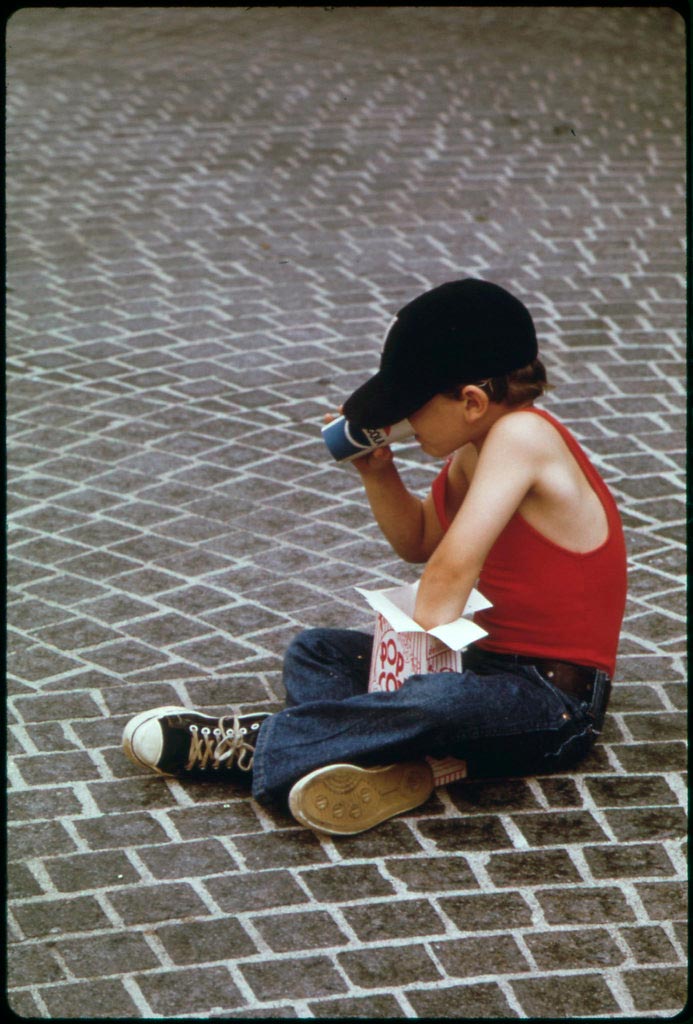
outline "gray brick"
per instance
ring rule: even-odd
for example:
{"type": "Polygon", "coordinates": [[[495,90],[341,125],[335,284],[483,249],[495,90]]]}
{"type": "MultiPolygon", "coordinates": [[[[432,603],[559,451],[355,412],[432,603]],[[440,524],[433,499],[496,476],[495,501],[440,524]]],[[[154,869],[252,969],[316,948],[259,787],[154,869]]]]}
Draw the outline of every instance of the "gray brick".
{"type": "Polygon", "coordinates": [[[191,807],[171,809],[167,815],[183,839],[205,838],[213,835],[222,836],[231,836],[258,831],[259,826],[258,819],[249,800],[244,796],[238,799],[230,798],[230,794],[225,794],[223,802],[217,802],[214,798],[191,807]]]}
{"type": "Polygon", "coordinates": [[[84,692],[66,693],[27,697],[18,697],[15,706],[23,721],[27,723],[45,721],[62,721],[67,714],[75,718],[88,718],[99,717],[101,713],[91,693],[84,692]]]}
{"type": "Polygon", "coordinates": [[[389,994],[380,994],[369,996],[358,996],[347,998],[336,998],[308,1003],[311,1012],[319,1019],[351,1018],[364,1019],[390,1018],[395,1019],[402,1016],[401,1008],[395,997],[389,994]]]}
{"type": "Polygon", "coordinates": [[[463,814],[467,815],[477,810],[483,813],[491,811],[505,813],[513,811],[538,809],[538,802],[525,781],[521,779],[512,779],[496,782],[491,781],[475,782],[460,782],[450,787],[450,797],[463,814]]]}
{"type": "Polygon", "coordinates": [[[602,977],[589,974],[573,974],[568,976],[554,975],[544,978],[539,977],[513,980],[512,987],[527,1016],[560,1018],[581,1015],[602,1016],[617,1013],[619,1008],[614,996],[602,977]]]}
{"type": "Polygon", "coordinates": [[[85,1007],[100,1008],[102,1015],[106,1017],[123,1018],[133,1018],[137,1016],[138,1010],[136,1005],[120,980],[105,979],[99,980],[43,987],[40,993],[51,1017],[56,1019],[63,1018],[68,1019],[79,1017],[84,1011],[85,1007]]]}
{"type": "Polygon", "coordinates": [[[165,1017],[180,1013],[194,1014],[199,1007],[202,992],[214,993],[209,1000],[210,1011],[236,1009],[246,1005],[246,1000],[233,981],[228,971],[223,967],[194,967],[172,971],[145,973],[138,980],[138,985],[154,1014],[165,1017]]]}
{"type": "Polygon", "coordinates": [[[571,929],[543,934],[529,935],[525,936],[528,947],[540,968],[549,971],[553,970],[602,968],[619,965],[624,961],[624,954],[605,929],[596,929],[582,930],[571,929]]]}
{"type": "Polygon", "coordinates": [[[27,990],[15,992],[7,992],[7,1003],[10,1011],[20,1018],[29,1018],[38,1017],[40,1012],[39,1004],[31,992],[27,990]]]}
{"type": "Polygon", "coordinates": [[[527,840],[532,845],[565,845],[570,843],[596,841],[608,838],[594,817],[588,811],[555,811],[551,814],[532,814],[517,816],[515,822],[527,840]]]}
{"type": "Polygon", "coordinates": [[[675,874],[675,870],[664,848],[653,844],[640,843],[630,846],[585,847],[585,857],[595,878],[611,878],[655,875],[666,876],[675,874]]]}
{"type": "Polygon", "coordinates": [[[8,951],[8,955],[6,963],[8,983],[10,987],[31,986],[61,980],[66,976],[54,957],[48,945],[30,945],[24,947],[18,946],[8,951]]]}
{"type": "Polygon", "coordinates": [[[423,848],[407,825],[403,821],[395,819],[385,822],[375,830],[350,837],[334,837],[341,856],[346,861],[352,859],[362,860],[365,856],[375,859],[396,854],[411,853],[420,853],[423,848]]]}
{"type": "Polygon", "coordinates": [[[72,973],[79,978],[89,978],[102,976],[107,974],[130,973],[134,963],[142,970],[159,966],[159,962],[142,935],[123,932],[104,935],[93,935],[86,938],[64,940],[59,943],[60,954],[72,973]]]}
{"type": "Polygon", "coordinates": [[[308,888],[313,898],[321,902],[333,902],[337,903],[357,899],[365,899],[394,893],[394,887],[380,872],[376,864],[343,865],[338,864],[327,867],[303,870],[299,876],[308,888]]]}
{"type": "Polygon", "coordinates": [[[656,775],[627,777],[621,776],[605,776],[587,779],[587,785],[591,795],[597,804],[608,807],[618,807],[626,805],[649,805],[676,804],[676,798],[665,778],[656,775]]]}
{"type": "Polygon", "coordinates": [[[480,931],[498,931],[532,924],[532,915],[528,905],[519,893],[485,893],[466,896],[448,896],[439,899],[439,905],[461,930],[480,931]]]}
{"type": "Polygon", "coordinates": [[[439,856],[434,858],[429,857],[424,861],[417,859],[391,858],[384,862],[388,872],[407,886],[410,891],[435,892],[464,889],[478,889],[478,883],[471,869],[465,860],[460,857],[439,856]]]}
{"type": "Polygon", "coordinates": [[[240,970],[257,997],[263,1000],[273,1000],[291,998],[314,998],[343,993],[346,989],[344,982],[327,957],[319,956],[311,956],[297,960],[285,959],[268,962],[240,965],[240,970]]]}
{"type": "Polygon", "coordinates": [[[89,896],[77,896],[70,899],[47,899],[14,905],[12,911],[26,937],[30,938],[48,936],[56,933],[92,931],[111,927],[109,919],[95,899],[89,896]]]}
{"type": "Polygon", "coordinates": [[[682,742],[649,742],[651,743],[613,744],[612,749],[619,761],[627,772],[650,771],[681,771],[686,769],[688,761],[686,744],[682,742]]]}
{"type": "Polygon", "coordinates": [[[537,892],[537,898],[549,924],[599,924],[634,920],[635,915],[624,895],[619,888],[607,886],[596,888],[545,889],[537,892]]]}
{"type": "Polygon", "coordinates": [[[640,963],[672,962],[677,959],[676,951],[663,928],[659,926],[624,927],[620,932],[630,948],[636,961],[640,963]]]}
{"type": "Polygon", "coordinates": [[[249,836],[239,836],[234,839],[234,845],[238,850],[247,866],[252,869],[259,870],[276,866],[293,867],[324,862],[328,859],[317,837],[309,831],[293,831],[249,836]]]}
{"type": "Polygon", "coordinates": [[[687,834],[687,816],[682,808],[663,808],[631,808],[608,811],[605,817],[619,840],[626,842],[636,840],[650,840],[683,839],[687,834]]]}
{"type": "Polygon", "coordinates": [[[170,843],[165,846],[156,846],[144,847],[139,850],[139,855],[156,878],[161,879],[176,878],[188,876],[196,877],[215,874],[221,871],[233,871],[238,867],[235,860],[217,839],[191,841],[183,843],[170,843]]]}
{"type": "Polygon", "coordinates": [[[175,883],[142,886],[109,892],[109,902],[127,925],[133,925],[159,921],[176,920],[207,916],[209,912],[206,906],[190,885],[175,883]]]}
{"type": "Polygon", "coordinates": [[[145,813],[113,815],[107,818],[90,819],[76,823],[78,833],[91,849],[119,848],[169,842],[169,838],[160,824],[145,813]]]}
{"type": "Polygon", "coordinates": [[[280,953],[303,949],[326,948],[344,945],[349,941],[330,914],[323,911],[314,911],[305,913],[284,913],[274,916],[270,915],[254,918],[252,922],[273,951],[280,953]]]}
{"type": "Polygon", "coordinates": [[[636,890],[650,918],[655,921],[660,920],[687,920],[688,893],[686,885],[680,882],[666,882],[644,882],[636,884],[636,890]]]}
{"type": "Polygon", "coordinates": [[[302,889],[288,870],[267,870],[248,874],[232,873],[206,878],[205,887],[222,910],[231,913],[271,908],[309,902],[302,889]]]}
{"type": "Polygon", "coordinates": [[[524,885],[543,885],[548,878],[554,883],[561,881],[565,883],[580,882],[580,876],[568,854],[563,850],[549,851],[516,852],[505,854],[492,854],[486,869],[496,886],[501,887],[524,885]]]}
{"type": "Polygon", "coordinates": [[[391,898],[384,902],[372,902],[365,906],[348,908],[343,911],[344,917],[362,941],[369,942],[408,937],[445,934],[445,926],[432,905],[426,899],[400,900],[391,898]]]}
{"type": "Polygon", "coordinates": [[[507,934],[494,936],[459,939],[433,943],[432,948],[449,977],[469,977],[520,973],[529,970],[529,964],[514,938],[507,934]]]}
{"type": "Polygon", "coordinates": [[[214,949],[210,950],[208,944],[201,939],[200,928],[193,926],[189,920],[182,923],[160,925],[153,932],[162,944],[173,962],[180,965],[198,964],[202,965],[212,960],[232,961],[245,956],[250,956],[257,952],[256,946],[240,923],[233,916],[207,923],[207,927],[211,927],[215,929],[214,949]]]}
{"type": "Polygon", "coordinates": [[[6,877],[7,875],[7,887],[13,898],[18,899],[22,899],[43,894],[43,888],[36,879],[33,874],[24,863],[11,863],[7,865],[6,877]]]}
{"type": "Polygon", "coordinates": [[[382,946],[338,954],[338,962],[353,983],[362,988],[382,987],[384,977],[390,986],[438,980],[440,976],[439,971],[423,945],[411,944],[404,946],[388,947],[382,946]]]}
{"type": "Polygon", "coordinates": [[[517,1016],[516,1011],[510,1007],[500,987],[493,983],[478,983],[462,985],[438,986],[434,989],[407,992],[407,998],[419,1017],[435,1020],[443,1018],[471,1018],[475,1017],[492,1018],[499,1017],[509,1019],[517,1016]]]}
{"type": "Polygon", "coordinates": [[[666,1008],[674,1013],[681,1013],[687,1005],[688,989],[688,976],[685,968],[666,968],[662,967],[636,971],[626,971],[623,976],[637,1011],[652,1011],[666,1008]]]}
{"type": "Polygon", "coordinates": [[[487,850],[513,846],[511,841],[500,819],[496,817],[485,815],[480,815],[475,817],[451,820],[424,822],[420,827],[421,834],[434,843],[440,851],[476,850],[487,850]]]}
{"type": "Polygon", "coordinates": [[[582,806],[582,798],[573,779],[558,777],[548,777],[540,780],[541,789],[550,806],[578,807],[582,806]]]}
{"type": "Polygon", "coordinates": [[[10,825],[6,834],[7,848],[7,860],[12,861],[22,860],[34,856],[38,850],[49,849],[51,853],[56,854],[76,852],[76,844],[60,822],[36,822],[23,825],[10,825]]]}
{"type": "MultiPolygon", "coordinates": [[[[23,8],[8,22],[8,228],[9,723],[11,859],[8,863],[14,1010],[21,1015],[131,1017],[447,1017],[672,1015],[680,991],[687,894],[678,875],[683,836],[685,744],[685,23],[668,7],[569,9],[318,9],[120,9],[23,8]],[[451,785],[412,813],[355,837],[319,838],[297,827],[285,808],[256,806],[239,787],[162,780],[130,763],[119,745],[126,718],[147,707],[188,702],[210,711],[281,704],[281,659],[288,640],[304,625],[371,626],[351,588],[419,577],[391,553],[368,513],[358,475],[331,467],[317,432],[322,416],[376,369],[383,332],[393,312],[426,286],[467,274],[498,281],[528,300],[555,388],[544,400],[593,454],[619,498],[630,554],[630,594],[611,707],[601,739],[581,765],[555,776],[469,780],[451,785]],[[109,970],[108,953],[120,933],[166,962],[130,960],[129,977],[62,975],[61,946],[79,971],[109,970]],[[427,951],[434,944],[451,972],[444,977],[427,951]],[[511,971],[500,983],[475,971],[511,971]]],[[[425,495],[438,468],[411,443],[398,449],[401,471],[414,491],[425,495]]]]}

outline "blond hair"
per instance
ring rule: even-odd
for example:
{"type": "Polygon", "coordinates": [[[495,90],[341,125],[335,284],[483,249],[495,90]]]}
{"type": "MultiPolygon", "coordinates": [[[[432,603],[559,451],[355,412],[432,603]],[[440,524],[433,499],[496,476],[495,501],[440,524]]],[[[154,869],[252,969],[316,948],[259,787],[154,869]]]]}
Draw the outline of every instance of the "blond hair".
{"type": "MultiPolygon", "coordinates": [[[[550,386],[547,379],[546,370],[541,360],[537,358],[526,366],[503,375],[474,382],[470,382],[481,388],[488,396],[492,402],[506,405],[512,408],[526,404],[539,398],[550,386]]],[[[447,393],[450,397],[458,397],[463,385],[459,385],[447,393]]]]}

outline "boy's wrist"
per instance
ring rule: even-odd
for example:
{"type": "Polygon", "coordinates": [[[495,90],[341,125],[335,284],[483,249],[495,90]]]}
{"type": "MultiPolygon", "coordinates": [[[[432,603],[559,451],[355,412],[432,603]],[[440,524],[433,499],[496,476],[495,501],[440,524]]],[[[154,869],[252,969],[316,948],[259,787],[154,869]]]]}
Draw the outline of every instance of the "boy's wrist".
{"type": "Polygon", "coordinates": [[[356,459],[353,464],[363,478],[373,478],[382,476],[388,473],[396,475],[397,472],[392,453],[389,448],[381,448],[375,450],[368,455],[356,459]]]}

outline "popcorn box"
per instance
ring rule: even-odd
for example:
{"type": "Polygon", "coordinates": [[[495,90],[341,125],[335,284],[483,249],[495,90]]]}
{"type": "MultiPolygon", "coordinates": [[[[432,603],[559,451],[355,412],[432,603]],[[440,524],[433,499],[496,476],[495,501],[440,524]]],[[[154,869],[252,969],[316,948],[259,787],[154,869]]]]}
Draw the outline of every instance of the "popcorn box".
{"type": "MultiPolygon", "coordinates": [[[[369,691],[391,692],[400,688],[405,679],[412,674],[449,671],[458,672],[462,670],[462,652],[468,645],[488,634],[469,618],[475,611],[490,607],[490,602],[477,590],[473,590],[460,618],[427,631],[413,620],[413,615],[418,587],[418,583],[373,591],[356,588],[376,613],[375,633],[369,680],[369,691]]],[[[439,758],[426,757],[433,771],[435,785],[440,786],[467,776],[466,763],[453,757],[439,758]]]]}

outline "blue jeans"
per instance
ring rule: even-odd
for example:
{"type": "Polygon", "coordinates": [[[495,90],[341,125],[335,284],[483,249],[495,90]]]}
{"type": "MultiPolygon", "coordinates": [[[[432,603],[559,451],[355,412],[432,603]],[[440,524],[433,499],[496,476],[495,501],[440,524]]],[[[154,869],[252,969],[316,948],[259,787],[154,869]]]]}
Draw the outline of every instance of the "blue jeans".
{"type": "Polygon", "coordinates": [[[495,660],[492,654],[475,651],[475,670],[411,675],[396,692],[367,692],[373,636],[356,631],[333,629],[309,629],[298,635],[288,647],[284,662],[285,709],[265,720],[258,735],[253,768],[252,793],[257,800],[283,799],[298,779],[315,769],[333,763],[353,763],[366,766],[420,758],[451,755],[467,761],[470,777],[497,777],[563,770],[572,766],[588,752],[602,727],[611,684],[604,672],[596,672],[592,699],[589,704],[559,690],[533,666],[495,660]]]}

